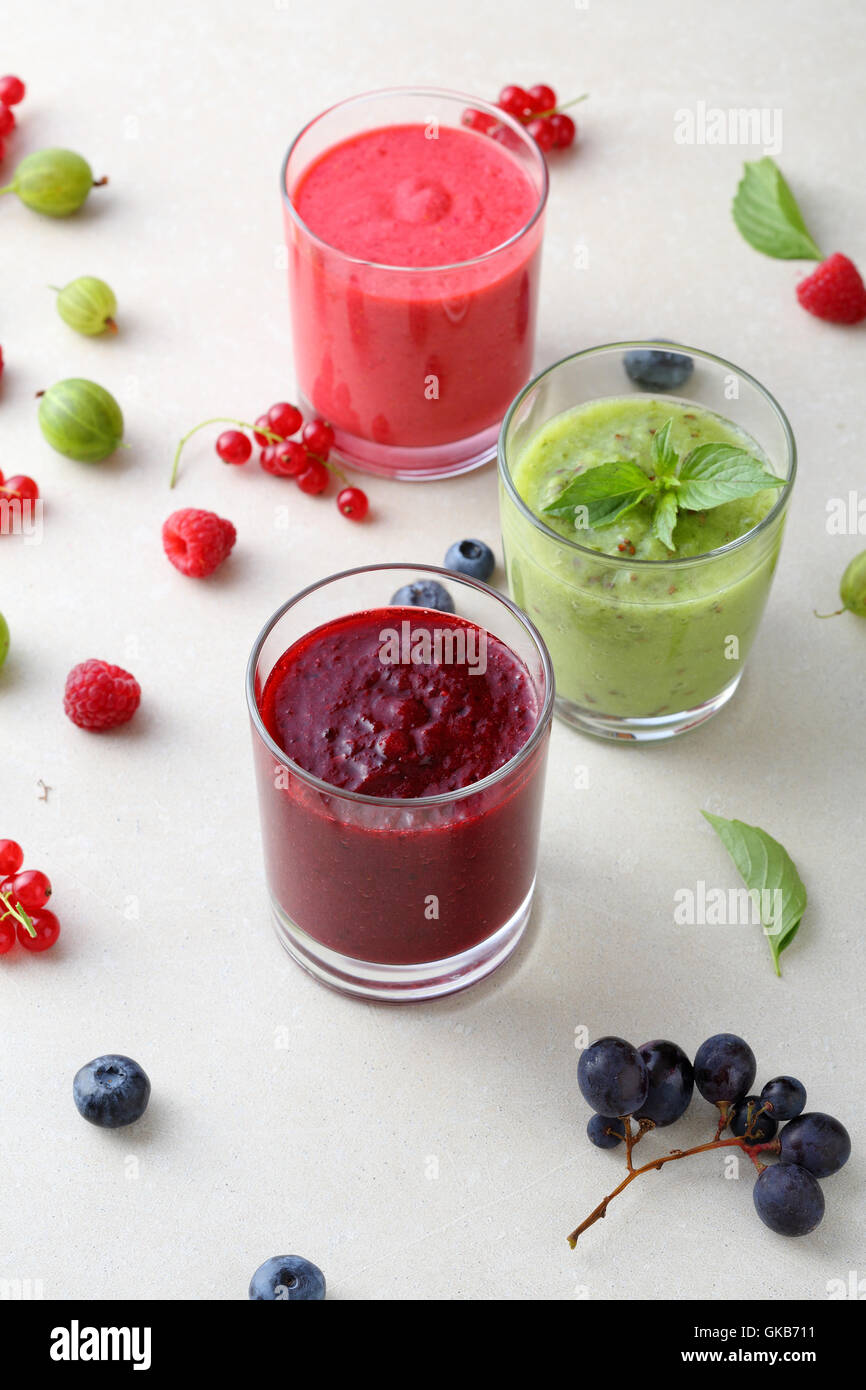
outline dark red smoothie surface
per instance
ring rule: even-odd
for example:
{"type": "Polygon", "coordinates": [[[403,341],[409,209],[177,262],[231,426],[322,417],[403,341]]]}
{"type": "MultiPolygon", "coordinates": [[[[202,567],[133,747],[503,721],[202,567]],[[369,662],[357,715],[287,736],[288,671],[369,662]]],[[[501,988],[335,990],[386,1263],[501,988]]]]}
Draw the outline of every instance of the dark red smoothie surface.
{"type": "Polygon", "coordinates": [[[415,608],[390,608],[352,615],[317,629],[293,645],[276,664],[259,697],[260,713],[271,738],[295,763],[336,788],[395,799],[393,807],[359,803],[318,790],[280,763],[259,738],[255,743],[267,872],[272,895],[294,924],[324,946],[355,959],[388,964],[415,964],[455,956],[484,940],[510,920],[524,902],[534,881],[547,738],[487,789],[471,792],[472,785],[507,764],[525,745],[539,722],[538,702],[527,669],[507,646],[487,633],[486,673],[472,675],[466,665],[388,664],[380,661],[381,633],[409,621],[412,633],[473,627],[457,617],[415,608]],[[412,798],[469,788],[465,796],[431,807],[419,806],[412,798]]]}
{"type": "Polygon", "coordinates": [[[542,219],[495,256],[486,255],[522,231],[537,208],[540,194],[515,156],[489,137],[465,129],[441,126],[438,140],[426,139],[423,125],[402,125],[364,132],[324,151],[287,191],[299,218],[326,246],[312,240],[286,211],[291,313],[299,385],[304,396],[341,434],[386,447],[433,448],[478,436],[494,428],[531,372],[540,265],[542,219]],[[347,262],[338,251],[359,259],[347,262]]]}
{"type": "Polygon", "coordinates": [[[268,678],[260,710],[271,738],[301,767],[336,787],[379,797],[411,798],[436,795],[464,788],[502,767],[525,744],[537,721],[536,699],[524,665],[501,641],[459,618],[444,613],[424,620],[414,608],[393,608],[349,616],[307,635],[285,653],[268,678]],[[465,648],[474,664],[395,664],[382,658],[387,636],[402,632],[402,622],[408,622],[406,656],[423,631],[446,630],[470,638],[465,648]],[[485,671],[476,669],[482,642],[485,649],[485,671]]]}

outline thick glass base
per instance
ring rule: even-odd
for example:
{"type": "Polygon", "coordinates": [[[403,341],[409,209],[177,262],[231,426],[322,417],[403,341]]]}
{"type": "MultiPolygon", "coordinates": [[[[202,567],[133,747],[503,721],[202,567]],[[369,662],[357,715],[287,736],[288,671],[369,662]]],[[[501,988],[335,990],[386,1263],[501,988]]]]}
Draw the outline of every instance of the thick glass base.
{"type": "Polygon", "coordinates": [[[272,898],[272,907],[278,939],[292,958],[320,982],[342,993],[364,998],[397,1003],[427,1000],[451,994],[469,987],[489,975],[511,955],[520,940],[529,918],[535,883],[534,879],[528,894],[515,913],[497,932],[469,950],[443,960],[411,965],[387,965],[353,959],[326,948],[295,925],[272,898]]]}
{"type": "MultiPolygon", "coordinates": [[[[499,428],[498,423],[471,437],[453,442],[425,447],[392,446],[378,443],[335,428],[334,456],[355,470],[403,481],[426,481],[471,471],[492,462],[495,457],[499,428]]],[[[301,393],[300,404],[305,416],[310,417],[319,413],[301,393]]]]}
{"type": "Polygon", "coordinates": [[[670,739],[699,726],[719,711],[731,698],[736,690],[742,675],[741,669],[734,679],[715,697],[689,710],[654,717],[638,718],[604,715],[557,695],[555,702],[555,714],[566,723],[584,733],[611,740],[647,742],[670,739]]]}

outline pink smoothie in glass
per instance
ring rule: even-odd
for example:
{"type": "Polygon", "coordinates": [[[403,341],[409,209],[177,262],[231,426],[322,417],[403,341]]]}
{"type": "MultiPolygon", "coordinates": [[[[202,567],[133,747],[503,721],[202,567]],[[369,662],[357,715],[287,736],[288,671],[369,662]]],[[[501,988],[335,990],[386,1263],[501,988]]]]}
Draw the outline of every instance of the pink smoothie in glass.
{"type": "Polygon", "coordinates": [[[290,163],[287,192],[295,213],[287,212],[291,301],[297,370],[302,394],[341,436],[399,449],[428,449],[478,437],[497,426],[511,400],[530,375],[541,243],[540,192],[508,146],[475,131],[443,124],[433,128],[412,122],[363,131],[324,150],[292,180],[290,163]]]}

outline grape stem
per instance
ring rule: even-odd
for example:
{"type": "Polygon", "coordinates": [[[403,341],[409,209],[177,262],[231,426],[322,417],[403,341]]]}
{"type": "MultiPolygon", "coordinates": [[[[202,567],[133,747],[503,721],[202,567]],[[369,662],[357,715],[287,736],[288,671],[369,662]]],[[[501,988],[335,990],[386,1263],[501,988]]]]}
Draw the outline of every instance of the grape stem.
{"type": "Polygon", "coordinates": [[[0,892],[0,898],[7,910],[0,916],[0,920],[4,920],[7,916],[11,916],[22,925],[23,925],[28,932],[31,938],[35,938],[37,934],[32,921],[25,909],[19,905],[14,907],[9,898],[5,893],[0,892]]]}
{"type": "MultiPolygon", "coordinates": [[[[738,1147],[749,1157],[760,1174],[765,1167],[758,1156],[761,1152],[778,1153],[781,1147],[778,1138],[764,1143],[748,1143],[748,1135],[751,1129],[744,1136],[725,1139],[718,1139],[684,1150],[675,1150],[638,1168],[633,1167],[631,1157],[633,1146],[642,1135],[631,1136],[630,1117],[623,1117],[626,1139],[627,1164],[628,1170],[626,1177],[590,1214],[568,1237],[569,1246],[574,1249],[579,1238],[587,1229],[606,1216],[608,1206],[634,1179],[647,1172],[658,1170],[671,1161],[714,1150],[731,1147],[738,1147]]],[[[755,1115],[752,1124],[758,1119],[755,1115]]]]}

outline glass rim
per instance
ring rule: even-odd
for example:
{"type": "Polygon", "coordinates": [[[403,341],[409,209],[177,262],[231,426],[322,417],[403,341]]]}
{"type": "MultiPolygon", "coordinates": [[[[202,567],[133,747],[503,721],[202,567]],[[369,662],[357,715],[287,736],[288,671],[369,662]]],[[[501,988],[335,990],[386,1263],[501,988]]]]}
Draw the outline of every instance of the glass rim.
{"type": "Polygon", "coordinates": [[[544,211],[549,191],[549,173],[544,153],[520,123],[508,113],[488,102],[465,93],[443,88],[397,86],[378,89],[340,100],[321,111],[303,125],[289,144],[281,165],[281,197],[294,222],[312,242],[351,265],[397,274],[431,275],[460,270],[485,263],[519,242],[535,225],[544,211]],[[315,234],[300,216],[288,191],[287,178],[289,163],[299,143],[310,130],[333,112],[377,98],[415,96],[450,99],[491,115],[518,135],[532,156],[541,173],[541,183],[535,208],[527,221],[505,241],[471,259],[430,266],[405,266],[373,261],[351,255],[315,234]]]}
{"type": "MultiPolygon", "coordinates": [[[[633,569],[654,567],[663,568],[707,563],[731,553],[757,538],[787,507],[797,472],[797,448],[790,422],[775,397],[750,373],[718,355],[677,342],[649,339],[606,343],[568,354],[534,376],[513,400],[502,422],[497,443],[497,465],[500,478],[510,497],[524,517],[539,531],[551,539],[588,557],[633,569]],[[761,521],[740,536],[715,549],[692,556],[676,556],[659,560],[607,554],[556,532],[531,510],[516,489],[506,456],[506,436],[513,417],[530,391],[547,377],[570,362],[604,353],[646,348],[680,352],[712,363],[734,373],[755,388],[769,406],[781,426],[785,441],[788,466],[786,481],[773,505],[761,521]]],[[[662,400],[666,393],[660,390],[659,396],[662,400]]],[[[688,399],[671,394],[677,400],[688,399]]]]}
{"type": "MultiPolygon", "coordinates": [[[[438,566],[389,562],[355,567],[332,574],[305,587],[279,607],[269,618],[255,639],[247,665],[245,687],[248,709],[256,735],[272,755],[312,788],[328,795],[367,805],[400,809],[427,808],[447,804],[486,790],[518,768],[538,747],[552,721],[555,693],[555,682],[552,662],[544,640],[531,620],[510,598],[483,582],[438,566]],[[423,797],[380,797],[337,787],[305,769],[281,749],[266,729],[256,700],[255,687],[257,664],[266,640],[284,615],[311,594],[338,581],[364,574],[396,570],[431,575],[464,584],[498,600],[518,621],[527,633],[540,657],[545,684],[544,700],[538,714],[535,726],[526,741],[508,761],[483,778],[455,790],[423,797]]],[[[419,613],[435,613],[439,610],[418,608],[419,613]]]]}

